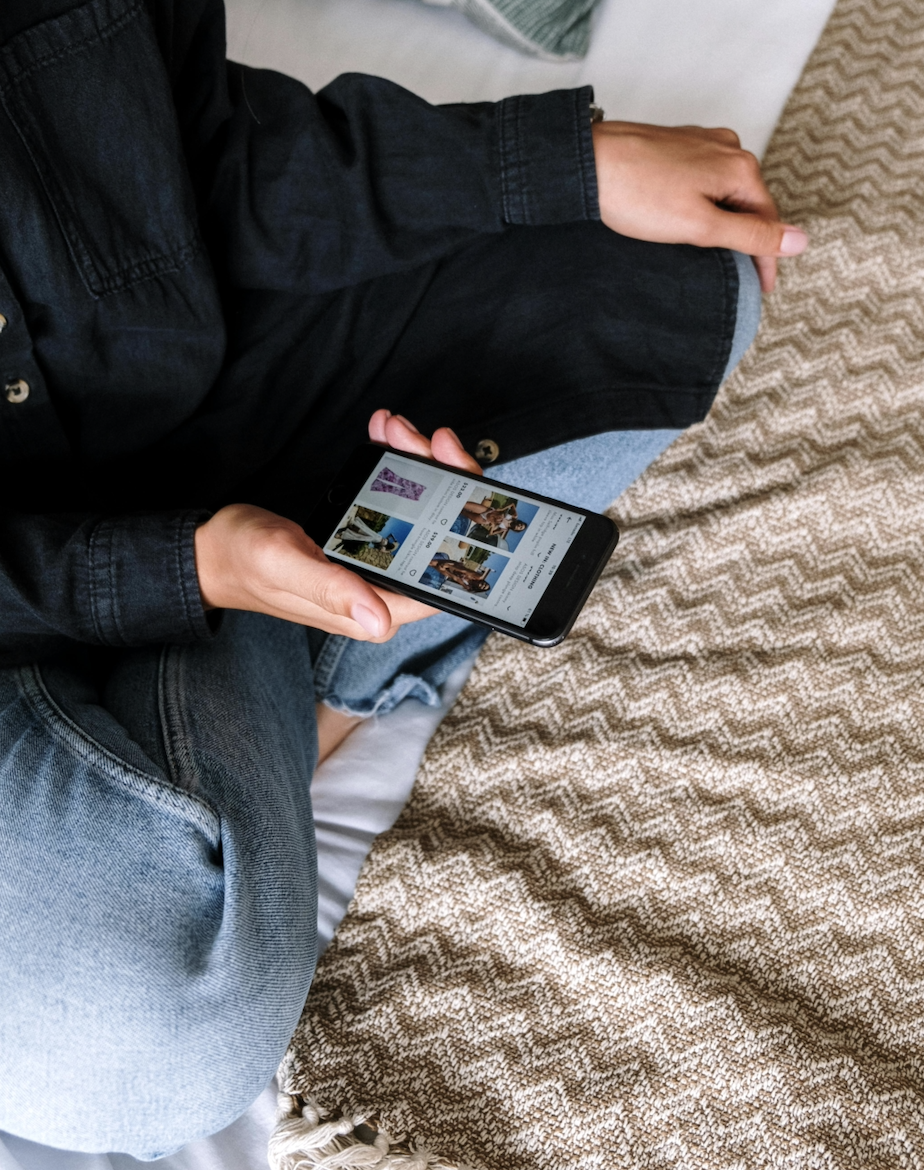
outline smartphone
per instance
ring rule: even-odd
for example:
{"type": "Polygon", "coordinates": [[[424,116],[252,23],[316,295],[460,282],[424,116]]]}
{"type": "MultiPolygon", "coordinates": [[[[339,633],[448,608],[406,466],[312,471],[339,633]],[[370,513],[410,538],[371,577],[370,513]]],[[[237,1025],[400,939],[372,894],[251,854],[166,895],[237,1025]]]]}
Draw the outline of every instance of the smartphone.
{"type": "Polygon", "coordinates": [[[331,560],[342,562],[367,580],[538,646],[555,646],[567,635],[618,542],[618,528],[608,517],[428,460],[369,442],[356,450],[308,517],[305,530],[331,560]]]}

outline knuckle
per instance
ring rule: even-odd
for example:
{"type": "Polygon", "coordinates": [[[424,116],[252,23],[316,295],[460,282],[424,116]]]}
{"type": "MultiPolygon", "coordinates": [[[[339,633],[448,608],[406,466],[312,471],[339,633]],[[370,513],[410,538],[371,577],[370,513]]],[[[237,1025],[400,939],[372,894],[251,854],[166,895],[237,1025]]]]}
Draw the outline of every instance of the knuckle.
{"type": "Polygon", "coordinates": [[[349,571],[338,566],[333,565],[330,571],[323,573],[317,581],[317,603],[325,610],[332,613],[338,613],[345,608],[344,599],[350,586],[350,576],[349,571]]]}
{"type": "Polygon", "coordinates": [[[256,553],[263,559],[274,561],[290,552],[297,544],[296,534],[286,525],[260,526],[253,533],[253,539],[256,553]]]}
{"type": "Polygon", "coordinates": [[[748,249],[752,254],[775,248],[778,241],[779,234],[772,225],[758,221],[751,223],[748,233],[748,249]]]}
{"type": "Polygon", "coordinates": [[[740,147],[740,139],[737,133],[733,130],[727,127],[720,127],[713,131],[714,135],[722,141],[728,144],[736,147],[740,147]]]}

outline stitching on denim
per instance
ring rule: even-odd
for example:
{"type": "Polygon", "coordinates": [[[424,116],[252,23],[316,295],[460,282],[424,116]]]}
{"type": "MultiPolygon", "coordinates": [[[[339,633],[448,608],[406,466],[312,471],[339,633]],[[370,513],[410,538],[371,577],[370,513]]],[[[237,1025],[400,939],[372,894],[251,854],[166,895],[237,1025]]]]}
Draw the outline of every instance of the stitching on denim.
{"type": "Polygon", "coordinates": [[[512,223],[508,193],[508,187],[509,181],[507,159],[507,105],[512,99],[505,99],[500,105],[500,131],[499,136],[501,171],[501,188],[503,213],[505,222],[512,223]]]}
{"type": "Polygon", "coordinates": [[[193,621],[185,576],[183,560],[183,548],[189,521],[185,519],[177,526],[174,550],[175,564],[184,611],[184,616],[189,629],[195,636],[196,630],[193,621]]]}
{"type": "Polygon", "coordinates": [[[117,756],[78,726],[58,705],[49,692],[37,667],[31,664],[18,670],[22,693],[47,730],[88,764],[98,769],[126,790],[196,825],[216,844],[220,839],[220,819],[214,809],[197,795],[167,784],[155,776],[143,772],[117,756]]]}
{"type": "Polygon", "coordinates": [[[45,188],[69,250],[88,290],[95,299],[118,292],[150,279],[179,272],[202,251],[202,242],[196,228],[177,246],[158,252],[149,252],[106,274],[100,268],[84,241],[71,201],[52,169],[42,164],[42,153],[32,148],[33,126],[28,104],[18,95],[19,117],[15,117],[7,97],[35,72],[69,56],[85,51],[117,34],[143,12],[144,4],[136,3],[129,10],[75,44],[46,54],[13,75],[15,64],[11,48],[3,51],[10,79],[0,84],[0,99],[45,188]]]}
{"type": "Polygon", "coordinates": [[[714,249],[713,254],[723,274],[723,323],[724,327],[723,332],[717,343],[717,355],[712,369],[711,382],[715,383],[719,381],[727,365],[734,342],[734,333],[737,320],[738,296],[740,296],[740,279],[735,260],[728,249],[714,249]],[[730,294],[730,275],[733,271],[737,293],[733,303],[730,294]]]}
{"type": "Polygon", "coordinates": [[[517,98],[516,107],[516,171],[520,196],[522,221],[524,225],[532,225],[532,220],[528,182],[525,172],[522,149],[523,139],[523,123],[525,119],[524,108],[525,103],[517,98]]]}
{"type": "Polygon", "coordinates": [[[98,296],[88,279],[88,272],[94,273],[99,281],[99,272],[80,235],[73,223],[69,230],[70,217],[63,216],[61,208],[62,200],[66,210],[70,211],[68,203],[58,183],[41,164],[38,156],[24,130],[20,118],[15,117],[7,100],[7,92],[0,87],[0,101],[34,168],[51,206],[67,249],[82,280],[88,291],[95,300],[98,296]],[[59,195],[59,199],[54,198],[56,190],[59,195]]]}
{"type": "Polygon", "coordinates": [[[523,103],[519,97],[512,97],[504,100],[502,104],[503,113],[502,164],[503,194],[505,222],[527,225],[531,222],[527,186],[525,181],[522,151],[522,139],[523,103]]]}
{"type": "Polygon", "coordinates": [[[117,584],[115,577],[115,523],[111,520],[106,522],[107,538],[107,550],[108,560],[107,573],[109,592],[109,609],[114,632],[117,639],[124,645],[127,641],[122,627],[117,584]]]}
{"type": "Polygon", "coordinates": [[[191,794],[199,787],[199,776],[188,748],[191,738],[184,707],[180,699],[183,689],[182,683],[185,661],[182,649],[168,644],[161,651],[158,669],[158,711],[160,719],[161,738],[173,783],[182,791],[191,794]]]}
{"type": "Polygon", "coordinates": [[[99,521],[91,530],[88,542],[88,580],[91,617],[95,634],[102,644],[106,644],[107,640],[103,628],[100,611],[97,578],[97,538],[103,521],[99,521]]]}
{"type": "Polygon", "coordinates": [[[26,124],[30,116],[25,105],[20,110],[25,116],[16,117],[10,108],[5,93],[0,89],[0,101],[22,143],[45,190],[66,245],[86,287],[94,299],[131,287],[146,280],[180,271],[202,250],[202,242],[195,227],[188,239],[171,250],[148,254],[116,270],[110,275],[104,276],[84,241],[69,198],[52,169],[43,164],[41,152],[33,149],[31,136],[26,133],[26,124]]]}
{"type": "MultiPolygon", "coordinates": [[[[7,46],[3,51],[3,57],[9,61],[8,71],[10,79],[0,85],[0,94],[18,85],[35,71],[53,64],[57,61],[84,51],[90,47],[115,35],[133,20],[143,9],[143,4],[139,2],[119,17],[115,17],[111,21],[76,43],[65,46],[36,59],[29,66],[19,69],[13,75],[12,68],[16,68],[14,61],[14,45],[7,46]]],[[[63,19],[67,19],[67,13],[63,19]]]]}
{"type": "Polygon", "coordinates": [[[322,688],[326,690],[348,646],[352,640],[342,635],[329,635],[324,644],[314,666],[315,684],[315,691],[318,696],[322,688]],[[332,650],[332,643],[335,643],[332,650]]]}
{"type": "MultiPolygon", "coordinates": [[[[584,87],[576,92],[573,112],[575,123],[575,140],[579,171],[581,175],[581,193],[582,209],[585,220],[591,219],[590,211],[589,192],[591,186],[597,187],[593,142],[589,111],[590,104],[594,96],[593,87],[584,87]],[[589,147],[585,149],[585,134],[590,138],[589,147]],[[582,119],[581,109],[582,105],[585,111],[582,119]]],[[[597,188],[597,202],[599,207],[599,192],[597,188]]]]}
{"type": "MultiPolygon", "coordinates": [[[[202,244],[197,231],[184,242],[172,250],[145,256],[129,265],[115,270],[112,275],[105,278],[99,277],[98,282],[97,296],[105,296],[132,287],[147,280],[181,271],[184,267],[202,251],[202,244]]],[[[94,270],[99,273],[98,267],[93,263],[94,270]]]]}
{"type": "Polygon", "coordinates": [[[587,218],[586,195],[586,176],[583,155],[581,129],[578,119],[578,108],[581,90],[575,92],[572,104],[572,115],[574,127],[574,144],[576,169],[581,178],[581,194],[582,212],[585,219],[587,218]]]}

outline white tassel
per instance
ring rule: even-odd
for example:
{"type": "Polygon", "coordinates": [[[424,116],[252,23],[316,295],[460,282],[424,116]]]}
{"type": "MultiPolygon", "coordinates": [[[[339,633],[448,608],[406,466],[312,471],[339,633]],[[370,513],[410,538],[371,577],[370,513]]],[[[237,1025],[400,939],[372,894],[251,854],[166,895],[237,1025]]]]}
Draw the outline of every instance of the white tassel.
{"type": "Polygon", "coordinates": [[[396,1148],[396,1140],[382,1130],[378,1131],[370,1144],[356,1135],[355,1129],[366,1122],[367,1114],[345,1115],[333,1120],[311,1099],[303,1101],[300,1097],[281,1092],[278,1097],[277,1126],[270,1139],[268,1154],[271,1170],[389,1170],[470,1170],[461,1163],[448,1162],[423,1148],[409,1149],[396,1148]]]}

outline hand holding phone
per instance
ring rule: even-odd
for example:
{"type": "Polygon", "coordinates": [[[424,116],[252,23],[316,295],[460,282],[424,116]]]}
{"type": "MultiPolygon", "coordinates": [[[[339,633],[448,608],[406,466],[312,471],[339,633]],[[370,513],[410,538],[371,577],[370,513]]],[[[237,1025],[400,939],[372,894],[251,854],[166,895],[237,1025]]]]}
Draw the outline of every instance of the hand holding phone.
{"type": "Polygon", "coordinates": [[[540,646],[554,646],[566,636],[619,539],[616,527],[607,517],[494,481],[462,466],[449,467],[419,455],[370,444],[356,450],[307,520],[306,530],[332,560],[351,566],[356,573],[415,599],[540,646]]]}
{"type": "MultiPolygon", "coordinates": [[[[227,608],[260,612],[360,640],[387,641],[401,625],[428,616],[434,609],[409,597],[368,582],[343,565],[331,562],[297,524],[263,509],[238,503],[223,508],[195,531],[195,555],[201,595],[206,609],[227,608]]],[[[434,433],[433,444],[400,418],[380,409],[370,419],[370,438],[399,448],[437,458],[442,462],[468,470],[478,466],[447,428],[434,433]]]]}

